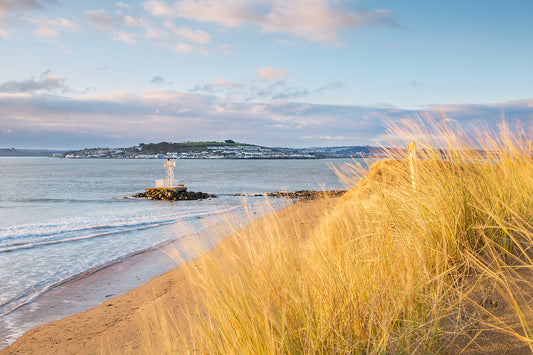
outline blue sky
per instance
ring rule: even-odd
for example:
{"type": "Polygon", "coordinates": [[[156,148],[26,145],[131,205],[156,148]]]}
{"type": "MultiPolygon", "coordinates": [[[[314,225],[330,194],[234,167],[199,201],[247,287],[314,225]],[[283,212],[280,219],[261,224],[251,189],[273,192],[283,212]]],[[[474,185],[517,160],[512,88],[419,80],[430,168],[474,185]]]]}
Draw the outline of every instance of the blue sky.
{"type": "Polygon", "coordinates": [[[425,115],[435,116],[438,108],[450,122],[455,121],[468,130],[483,124],[493,126],[504,118],[509,121],[520,120],[525,127],[531,129],[533,118],[533,39],[533,1],[455,1],[368,0],[352,1],[328,0],[230,0],[128,1],[0,0],[0,147],[35,148],[78,148],[98,146],[127,146],[142,142],[229,139],[272,146],[299,146],[372,144],[382,139],[385,131],[383,120],[393,121],[425,115]]]}

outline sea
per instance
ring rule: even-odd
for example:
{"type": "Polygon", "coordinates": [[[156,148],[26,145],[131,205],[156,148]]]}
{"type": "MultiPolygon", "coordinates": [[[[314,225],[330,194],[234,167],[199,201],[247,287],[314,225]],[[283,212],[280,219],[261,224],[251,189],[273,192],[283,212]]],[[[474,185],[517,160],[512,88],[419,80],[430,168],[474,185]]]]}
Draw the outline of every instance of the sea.
{"type": "MultiPolygon", "coordinates": [[[[198,191],[217,195],[216,198],[198,201],[161,201],[133,198],[134,194],[154,185],[156,179],[165,179],[164,159],[81,159],[0,157],[0,349],[10,344],[26,331],[51,321],[91,308],[111,296],[115,297],[176,266],[158,255],[148,262],[140,263],[120,269],[120,264],[186,238],[200,238],[201,232],[231,216],[245,224],[269,211],[285,207],[291,201],[275,198],[265,199],[264,193],[282,191],[345,189],[332,168],[352,163],[352,159],[272,160],[223,160],[219,159],[175,160],[174,177],[191,191],[198,191]],[[102,270],[112,270],[113,266],[121,276],[111,275],[100,291],[93,294],[94,284],[74,294],[72,281],[92,277],[102,270]],[[145,273],[142,268],[152,270],[145,273]]],[[[213,248],[219,240],[203,240],[203,244],[213,248]]],[[[185,261],[199,255],[182,255],[185,261]]]]}

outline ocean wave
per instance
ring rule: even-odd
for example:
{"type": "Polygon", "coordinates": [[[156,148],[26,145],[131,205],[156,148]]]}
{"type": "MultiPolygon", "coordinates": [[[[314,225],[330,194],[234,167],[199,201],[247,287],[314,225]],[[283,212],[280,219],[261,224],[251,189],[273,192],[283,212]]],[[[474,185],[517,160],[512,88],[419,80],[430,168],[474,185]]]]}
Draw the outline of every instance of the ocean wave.
{"type": "MultiPolygon", "coordinates": [[[[117,229],[106,232],[91,234],[77,236],[73,237],[54,240],[42,240],[34,242],[18,242],[14,243],[10,246],[4,247],[0,247],[0,252],[11,252],[20,249],[25,249],[56,244],[72,242],[96,238],[119,234],[128,233],[145,229],[158,227],[174,223],[175,220],[168,221],[159,223],[152,223],[154,224],[146,223],[138,224],[139,227],[135,228],[117,229]]],[[[103,229],[106,227],[97,227],[93,229],[103,229]]]]}
{"type": "Polygon", "coordinates": [[[93,199],[83,199],[61,198],[25,198],[17,197],[15,198],[7,197],[0,198],[0,202],[6,202],[29,203],[84,203],[93,203],[101,200],[93,199]]]}
{"type": "Polygon", "coordinates": [[[104,263],[78,273],[72,274],[58,280],[52,281],[52,278],[44,279],[24,289],[20,290],[17,294],[2,301],[0,299],[0,317],[2,317],[29,303],[49,291],[66,283],[89,276],[99,271],[121,262],[136,255],[142,254],[165,246],[173,242],[172,240],[167,240],[143,249],[128,253],[104,263]]]}
{"type": "MultiPolygon", "coordinates": [[[[17,250],[44,247],[48,245],[77,242],[90,239],[125,233],[133,233],[137,231],[169,225],[183,221],[199,219],[215,215],[222,215],[243,208],[243,206],[234,206],[198,211],[191,213],[176,215],[170,218],[164,214],[151,216],[152,220],[138,221],[128,220],[121,223],[77,227],[78,234],[72,233],[74,231],[63,230],[60,239],[55,240],[52,238],[44,239],[31,233],[17,236],[9,236],[11,245],[7,245],[0,240],[0,255],[4,253],[17,252],[17,250]],[[85,233],[79,234],[80,229],[85,233]],[[90,230],[95,233],[86,233],[90,230]],[[33,242],[29,238],[34,238],[33,242]]],[[[121,255],[117,254],[114,258],[106,260],[102,259],[103,263],[99,263],[80,272],[68,272],[60,276],[56,274],[49,275],[37,281],[21,287],[16,293],[8,295],[4,298],[0,297],[0,318],[31,302],[50,290],[63,284],[79,278],[82,278],[138,254],[160,248],[187,235],[186,232],[175,236],[171,239],[158,240],[154,243],[136,250],[132,250],[121,255]]],[[[71,220],[32,226],[32,228],[63,228],[75,225],[80,222],[71,220]]],[[[197,226],[196,231],[202,230],[206,227],[197,226]]],[[[20,226],[19,231],[31,226],[20,226]]],[[[5,228],[2,232],[6,232],[5,228]]]]}
{"type": "Polygon", "coordinates": [[[155,228],[179,222],[227,212],[240,207],[231,207],[223,209],[207,210],[178,214],[165,214],[142,216],[108,216],[104,218],[77,218],[65,220],[58,220],[43,224],[14,226],[6,228],[0,228],[0,253],[64,243],[77,242],[84,240],[132,232],[151,228],[155,228]]]}

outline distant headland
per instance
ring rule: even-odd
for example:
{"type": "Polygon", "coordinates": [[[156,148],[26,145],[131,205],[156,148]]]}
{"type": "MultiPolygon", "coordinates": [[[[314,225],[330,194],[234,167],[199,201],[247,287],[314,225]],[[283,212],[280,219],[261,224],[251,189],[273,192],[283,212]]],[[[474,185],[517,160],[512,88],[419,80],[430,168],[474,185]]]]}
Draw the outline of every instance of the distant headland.
{"type": "Polygon", "coordinates": [[[377,147],[367,146],[317,147],[311,148],[298,148],[266,147],[252,144],[236,142],[232,140],[227,140],[223,142],[213,141],[173,143],[169,142],[151,143],[142,143],[138,145],[126,148],[88,148],[80,150],[63,152],[62,157],[72,159],[86,158],[119,159],[245,159],[306,159],[339,158],[359,157],[379,155],[381,149],[377,147]]]}
{"type": "Polygon", "coordinates": [[[345,146],[300,148],[268,147],[252,144],[236,142],[232,140],[227,140],[223,142],[213,141],[185,142],[177,143],[168,142],[152,143],[139,143],[139,145],[123,148],[115,148],[101,147],[67,151],[61,150],[0,148],[0,157],[56,157],[72,159],[164,159],[168,158],[175,159],[310,159],[376,157],[381,156],[383,152],[380,147],[370,146],[345,146]]]}

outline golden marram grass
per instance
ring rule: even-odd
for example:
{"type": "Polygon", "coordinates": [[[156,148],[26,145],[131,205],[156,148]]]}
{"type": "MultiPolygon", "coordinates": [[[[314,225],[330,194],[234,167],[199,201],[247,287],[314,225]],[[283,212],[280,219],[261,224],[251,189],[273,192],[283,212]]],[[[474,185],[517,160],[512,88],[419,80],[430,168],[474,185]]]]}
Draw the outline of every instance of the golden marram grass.
{"type": "Polygon", "coordinates": [[[530,249],[533,241],[533,146],[525,133],[502,126],[499,132],[467,138],[460,132],[454,136],[435,123],[428,126],[407,122],[401,126],[390,126],[393,137],[405,137],[404,146],[416,138],[418,158],[415,163],[416,189],[412,183],[412,172],[406,159],[398,159],[398,150],[390,151],[390,157],[374,164],[367,171],[356,165],[342,167],[342,178],[348,182],[360,181],[320,216],[320,223],[312,229],[302,228],[300,224],[280,222],[273,214],[267,224],[252,224],[229,241],[226,258],[204,258],[201,264],[190,264],[190,271],[196,291],[195,303],[184,312],[166,309],[155,310],[151,331],[147,331],[147,347],[196,353],[242,354],[407,353],[440,352],[444,353],[494,351],[510,348],[527,352],[533,351],[531,295],[533,290],[532,253],[530,249]]]}

